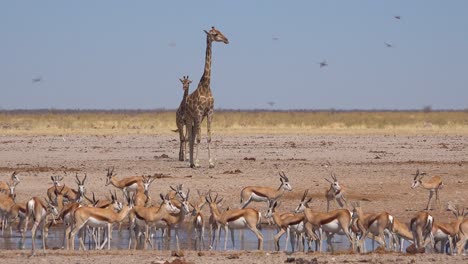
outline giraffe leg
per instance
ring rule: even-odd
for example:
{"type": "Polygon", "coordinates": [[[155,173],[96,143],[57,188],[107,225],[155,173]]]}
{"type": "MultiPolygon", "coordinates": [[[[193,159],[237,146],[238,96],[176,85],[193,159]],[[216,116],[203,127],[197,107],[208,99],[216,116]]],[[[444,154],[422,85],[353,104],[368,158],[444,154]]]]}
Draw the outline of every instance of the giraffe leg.
{"type": "Polygon", "coordinates": [[[212,110],[208,113],[207,120],[207,143],[209,164],[209,168],[214,168],[214,162],[212,158],[211,157],[211,150],[210,146],[211,140],[211,124],[213,116],[213,112],[212,110]]]}
{"type": "Polygon", "coordinates": [[[190,122],[188,125],[188,131],[189,143],[190,161],[190,166],[191,168],[195,168],[194,159],[194,148],[196,132],[196,129],[194,124],[190,122]]]}
{"type": "Polygon", "coordinates": [[[189,126],[185,125],[184,136],[184,142],[183,146],[184,156],[184,161],[188,161],[189,160],[188,156],[187,145],[188,139],[189,141],[188,134],[188,127],[189,126]]]}
{"type": "Polygon", "coordinates": [[[178,129],[180,142],[179,155],[179,161],[184,161],[184,154],[185,138],[183,126],[178,123],[177,125],[178,129]]]}
{"type": "Polygon", "coordinates": [[[203,120],[195,122],[195,129],[194,129],[196,134],[195,134],[194,138],[195,142],[195,167],[200,167],[198,156],[199,152],[199,145],[201,141],[201,124],[203,120]]]}

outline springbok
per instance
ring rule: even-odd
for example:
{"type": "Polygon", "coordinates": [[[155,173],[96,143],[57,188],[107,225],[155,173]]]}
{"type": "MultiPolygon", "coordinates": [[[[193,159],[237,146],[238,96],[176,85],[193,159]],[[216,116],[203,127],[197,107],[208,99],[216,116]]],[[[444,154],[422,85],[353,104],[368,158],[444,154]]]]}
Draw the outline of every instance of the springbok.
{"type": "Polygon", "coordinates": [[[53,186],[48,188],[47,191],[47,196],[50,201],[54,201],[55,199],[55,187],[59,187],[62,185],[61,182],[64,178],[61,176],[51,176],[51,179],[53,183],[53,186]]]}
{"type": "Polygon", "coordinates": [[[404,245],[404,240],[411,242],[415,241],[414,240],[413,234],[410,229],[408,225],[399,221],[396,217],[393,220],[393,228],[390,232],[387,230],[385,231],[390,238],[390,243],[391,249],[396,248],[394,249],[401,252],[405,252],[403,251],[404,245]]]}
{"type": "Polygon", "coordinates": [[[425,245],[425,241],[429,236],[432,249],[434,245],[434,237],[432,232],[432,228],[434,223],[434,217],[427,212],[418,212],[410,221],[410,228],[414,238],[414,244],[417,250],[422,250],[425,245]]]}
{"type": "Polygon", "coordinates": [[[287,191],[292,191],[292,188],[287,177],[283,171],[279,173],[281,183],[279,187],[276,189],[270,187],[258,186],[250,186],[243,188],[241,192],[240,197],[241,208],[246,208],[250,202],[254,201],[255,202],[267,202],[267,204],[269,200],[277,200],[287,191]]]}
{"type": "Polygon", "coordinates": [[[354,252],[355,246],[354,238],[350,232],[350,228],[352,223],[352,215],[350,211],[346,209],[339,209],[324,213],[315,211],[309,207],[309,203],[312,201],[312,197],[307,199],[308,188],[304,193],[300,203],[295,210],[296,213],[304,212],[306,221],[306,230],[308,235],[313,238],[317,237],[309,229],[307,223],[310,223],[314,229],[318,231],[318,239],[319,251],[322,251],[322,244],[323,236],[322,231],[326,233],[328,246],[333,253],[333,247],[331,241],[335,234],[346,235],[354,252]]]}
{"type": "Polygon", "coordinates": [[[423,182],[422,180],[426,173],[420,173],[419,169],[418,168],[415,174],[411,188],[414,189],[418,187],[418,186],[422,186],[424,189],[429,190],[429,197],[427,205],[425,210],[429,211],[430,209],[430,204],[434,194],[435,192],[436,198],[436,207],[440,209],[439,190],[443,188],[443,184],[442,179],[440,176],[434,176],[432,177],[428,180],[423,182]]]}
{"type": "Polygon", "coordinates": [[[197,191],[199,200],[194,204],[190,204],[193,208],[192,213],[192,221],[191,221],[195,231],[195,249],[199,249],[200,250],[204,249],[205,245],[204,241],[205,225],[204,214],[203,216],[202,210],[206,203],[205,197],[208,193],[201,193],[198,189],[197,191]]]}
{"type": "MultiPolygon", "coordinates": [[[[217,241],[219,241],[220,228],[224,226],[225,235],[225,239],[224,250],[227,250],[228,231],[231,230],[231,239],[234,247],[234,229],[241,229],[248,228],[257,236],[258,240],[258,250],[263,250],[263,236],[261,232],[257,228],[261,221],[261,214],[257,210],[250,208],[232,209],[225,211],[221,213],[218,208],[218,204],[222,202],[222,198],[218,200],[218,194],[213,201],[210,192],[205,198],[210,207],[210,211],[214,220],[218,223],[217,234],[217,241]]],[[[213,245],[210,246],[213,248],[213,245]]]]}
{"type": "Polygon", "coordinates": [[[176,244],[177,250],[180,250],[179,243],[179,229],[181,224],[184,220],[186,215],[190,212],[188,199],[189,197],[190,190],[189,188],[186,194],[186,197],[181,200],[181,208],[178,213],[174,214],[167,214],[162,217],[162,219],[167,225],[168,233],[167,237],[168,237],[169,242],[171,238],[171,230],[175,228],[175,232],[176,244]]]}
{"type": "Polygon", "coordinates": [[[107,169],[106,182],[105,186],[107,186],[111,184],[115,187],[122,190],[124,194],[124,195],[128,195],[128,193],[132,193],[136,192],[139,187],[144,188],[142,180],[143,180],[142,176],[133,176],[124,178],[120,180],[116,179],[116,173],[114,173],[114,167],[107,169]]]}
{"type": "MultiPolygon", "coordinates": [[[[466,254],[466,252],[463,253],[463,252],[468,241],[468,219],[465,218],[461,224],[459,225],[459,229],[457,246],[457,250],[458,254],[466,254]]],[[[468,212],[463,216],[468,216],[468,212]]]]}
{"type": "MultiPolygon", "coordinates": [[[[301,233],[301,234],[305,232],[305,227],[304,225],[305,221],[305,217],[304,213],[299,213],[295,214],[289,213],[280,213],[276,212],[277,207],[279,207],[279,203],[277,201],[273,201],[269,203],[269,207],[267,212],[265,216],[267,218],[273,218],[274,224],[281,230],[274,236],[275,246],[275,250],[279,251],[280,247],[279,245],[279,241],[282,235],[286,233],[285,249],[283,250],[287,251],[287,245],[290,238],[290,232],[297,233],[301,233]]],[[[293,253],[294,251],[294,234],[291,239],[291,246],[293,253]]]]}
{"type": "Polygon", "coordinates": [[[15,185],[20,182],[20,179],[19,179],[16,171],[14,171],[11,176],[8,182],[6,182],[0,181],[0,192],[3,192],[8,193],[9,191],[10,190],[9,185],[15,185]]]}
{"type": "Polygon", "coordinates": [[[345,204],[347,207],[347,202],[344,193],[344,189],[339,183],[335,174],[331,172],[331,177],[333,181],[330,181],[330,180],[326,178],[324,179],[330,183],[330,187],[327,191],[326,190],[325,197],[327,201],[327,211],[328,213],[330,207],[330,203],[333,199],[336,208],[339,204],[339,207],[342,208],[345,204]]]}
{"type": "Polygon", "coordinates": [[[45,254],[46,248],[46,240],[48,235],[47,222],[50,221],[54,221],[58,215],[58,211],[51,201],[46,200],[46,204],[37,197],[33,197],[27,202],[26,207],[25,225],[22,238],[22,244],[24,245],[25,234],[26,234],[29,218],[32,217],[34,221],[31,231],[32,247],[32,255],[36,254],[35,253],[35,247],[36,231],[39,226],[42,231],[42,236],[43,250],[45,254]]]}
{"type": "Polygon", "coordinates": [[[153,245],[151,240],[150,231],[150,227],[162,228],[166,228],[167,224],[162,220],[166,215],[178,213],[180,210],[175,207],[172,203],[168,195],[164,196],[160,193],[160,197],[162,200],[162,204],[158,206],[146,207],[142,206],[138,206],[134,207],[130,215],[130,233],[131,231],[128,247],[130,250],[133,239],[135,241],[134,248],[136,248],[140,237],[142,232],[144,233],[144,248],[147,249],[147,244],[148,242],[153,249],[153,245]],[[144,227],[144,232],[141,231],[144,227]]]}
{"type": "Polygon", "coordinates": [[[456,217],[455,221],[450,222],[450,223],[435,221],[432,228],[432,232],[434,237],[434,246],[436,247],[437,243],[440,242],[440,252],[445,254],[445,246],[447,242],[449,242],[450,252],[452,255],[455,254],[455,246],[453,242],[458,234],[460,230],[460,225],[463,221],[465,216],[465,209],[460,210],[457,206],[453,206],[450,202],[447,209],[453,213],[456,217]]]}
{"type": "MultiPolygon", "coordinates": [[[[74,250],[74,240],[75,236],[82,228],[86,226],[95,227],[107,227],[107,237],[105,241],[102,245],[103,247],[107,243],[107,249],[110,250],[110,245],[112,237],[112,224],[123,221],[127,217],[128,213],[132,210],[132,197],[127,197],[127,204],[123,205],[119,202],[116,203],[116,207],[115,209],[119,212],[115,212],[113,208],[80,207],[76,209],[73,216],[74,220],[74,225],[70,233],[69,238],[71,242],[71,249],[74,250]]],[[[85,248],[83,238],[79,235],[80,248],[85,248]]]]}
{"type": "MultiPolygon", "coordinates": [[[[385,229],[391,233],[392,233],[393,227],[394,217],[388,213],[384,212],[376,214],[364,214],[361,206],[359,201],[352,203],[353,209],[353,217],[355,220],[356,225],[358,229],[361,233],[361,238],[358,242],[358,248],[364,253],[366,252],[365,243],[365,239],[368,237],[369,233],[372,234],[373,239],[379,243],[381,247],[386,248],[385,235],[385,229]]],[[[391,234],[390,239],[394,236],[391,234]]]]}

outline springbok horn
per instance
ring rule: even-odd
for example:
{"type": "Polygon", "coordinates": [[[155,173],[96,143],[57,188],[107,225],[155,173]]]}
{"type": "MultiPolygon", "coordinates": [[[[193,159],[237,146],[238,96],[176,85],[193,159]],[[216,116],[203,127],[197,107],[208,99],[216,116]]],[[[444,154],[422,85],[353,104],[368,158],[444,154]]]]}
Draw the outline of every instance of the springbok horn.
{"type": "Polygon", "coordinates": [[[306,189],[303,195],[302,200],[303,201],[305,201],[306,198],[308,193],[309,189],[306,189]]]}

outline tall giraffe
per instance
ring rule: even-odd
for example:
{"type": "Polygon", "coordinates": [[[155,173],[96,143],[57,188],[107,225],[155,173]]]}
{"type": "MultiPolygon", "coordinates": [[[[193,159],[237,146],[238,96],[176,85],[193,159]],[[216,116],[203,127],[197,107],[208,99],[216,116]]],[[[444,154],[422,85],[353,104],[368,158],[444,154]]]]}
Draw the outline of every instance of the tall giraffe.
{"type": "Polygon", "coordinates": [[[186,151],[187,135],[186,131],[187,129],[185,121],[186,106],[186,102],[189,92],[189,85],[193,81],[189,80],[188,76],[183,76],[183,78],[179,79],[183,86],[184,94],[183,93],[183,98],[178,109],[176,113],[176,120],[177,130],[175,130],[179,132],[180,141],[179,160],[179,161],[183,161],[186,160],[187,155],[186,151]],[[186,129],[184,131],[184,125],[186,129]]]}
{"type": "Polygon", "coordinates": [[[188,130],[190,157],[190,167],[192,168],[199,167],[198,154],[198,146],[201,140],[201,124],[205,116],[207,117],[207,137],[208,149],[209,167],[214,168],[214,163],[211,157],[210,149],[211,137],[211,124],[214,111],[214,99],[210,88],[211,72],[212,51],[211,47],[213,41],[218,42],[229,43],[228,39],[218,30],[213,27],[209,32],[205,30],[204,31],[207,35],[206,41],[207,43],[206,51],[204,72],[195,91],[187,97],[186,122],[188,130]],[[194,158],[194,148],[195,150],[195,161],[194,158]]]}

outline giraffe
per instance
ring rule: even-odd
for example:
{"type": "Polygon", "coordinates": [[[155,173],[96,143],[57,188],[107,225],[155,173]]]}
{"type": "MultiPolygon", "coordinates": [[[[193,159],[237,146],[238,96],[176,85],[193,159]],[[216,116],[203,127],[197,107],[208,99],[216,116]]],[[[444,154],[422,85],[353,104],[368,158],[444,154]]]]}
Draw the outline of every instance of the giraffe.
{"type": "Polygon", "coordinates": [[[183,78],[179,79],[183,86],[184,93],[183,98],[178,109],[176,113],[176,120],[177,130],[174,131],[179,133],[180,140],[179,161],[182,161],[187,160],[186,146],[187,144],[187,134],[185,130],[184,132],[184,125],[187,131],[187,129],[185,121],[186,105],[186,100],[188,96],[189,92],[189,86],[192,81],[191,80],[190,81],[188,76],[183,76],[183,78]]]}
{"type": "Polygon", "coordinates": [[[211,126],[214,110],[214,99],[210,88],[211,70],[211,62],[212,54],[211,47],[213,41],[218,42],[229,43],[228,39],[218,30],[212,27],[210,31],[204,30],[207,35],[206,40],[207,44],[206,51],[204,72],[195,91],[187,97],[186,112],[186,122],[188,130],[190,157],[190,167],[192,168],[199,167],[198,154],[198,146],[201,140],[201,124],[205,116],[207,117],[207,135],[208,151],[209,167],[214,168],[214,163],[211,157],[210,149],[211,137],[211,126]],[[195,151],[195,161],[194,158],[194,149],[195,151]]]}

